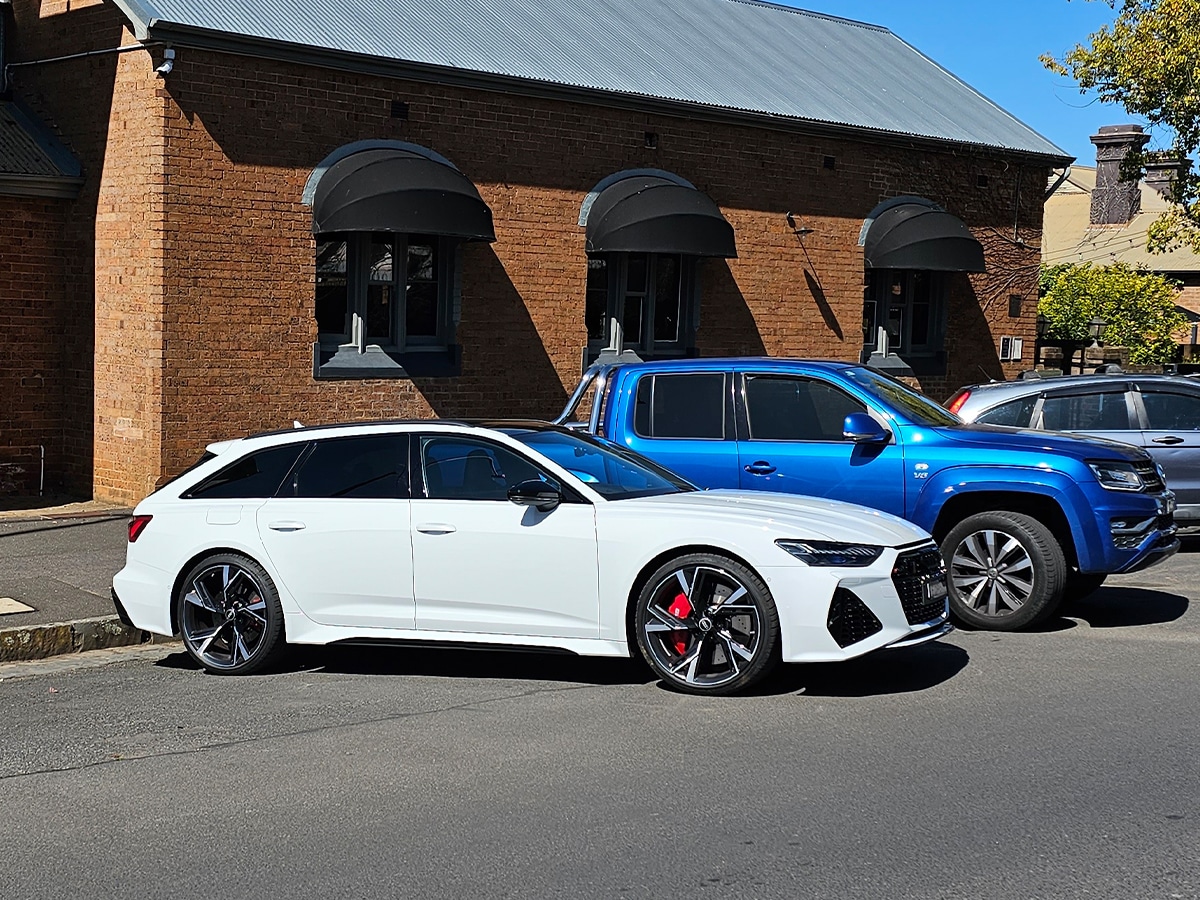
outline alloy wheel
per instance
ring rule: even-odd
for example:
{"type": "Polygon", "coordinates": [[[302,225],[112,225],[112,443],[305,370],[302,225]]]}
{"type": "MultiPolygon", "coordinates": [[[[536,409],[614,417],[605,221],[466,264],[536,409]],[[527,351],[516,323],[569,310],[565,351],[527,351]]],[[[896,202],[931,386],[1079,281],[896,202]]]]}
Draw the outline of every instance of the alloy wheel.
{"type": "Polygon", "coordinates": [[[1034,588],[1034,565],[1029,553],[1017,538],[1001,531],[986,529],[967,534],[954,550],[950,568],[951,579],[963,603],[980,614],[995,617],[1010,615],[1020,609],[1032,595],[1034,588]]]}
{"type": "Polygon", "coordinates": [[[737,679],[754,661],[763,641],[761,612],[746,586],[727,570],[711,566],[695,565],[677,568],[660,581],[645,603],[641,626],[645,645],[661,674],[693,688],[715,688],[737,679]]]}
{"type": "Polygon", "coordinates": [[[260,650],[268,633],[267,607],[263,588],[254,574],[235,564],[222,562],[202,569],[191,578],[184,595],[180,613],[180,627],[185,641],[194,654],[205,666],[217,669],[233,669],[244,665],[260,650]]]}

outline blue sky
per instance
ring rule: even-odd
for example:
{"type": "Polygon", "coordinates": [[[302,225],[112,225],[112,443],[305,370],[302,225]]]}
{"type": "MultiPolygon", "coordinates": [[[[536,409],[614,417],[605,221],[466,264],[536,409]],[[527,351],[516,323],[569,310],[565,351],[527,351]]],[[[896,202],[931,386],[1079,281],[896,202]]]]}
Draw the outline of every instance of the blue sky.
{"type": "MultiPolygon", "coordinates": [[[[774,0],[783,4],[884,26],[1077,158],[1079,165],[1094,165],[1094,147],[1088,139],[1102,125],[1141,121],[1117,105],[1097,103],[1080,94],[1074,82],[1047,71],[1037,59],[1044,52],[1060,57],[1101,25],[1112,21],[1116,12],[1105,3],[1069,0],[774,0]]],[[[1158,139],[1150,147],[1164,146],[1158,139]]]]}

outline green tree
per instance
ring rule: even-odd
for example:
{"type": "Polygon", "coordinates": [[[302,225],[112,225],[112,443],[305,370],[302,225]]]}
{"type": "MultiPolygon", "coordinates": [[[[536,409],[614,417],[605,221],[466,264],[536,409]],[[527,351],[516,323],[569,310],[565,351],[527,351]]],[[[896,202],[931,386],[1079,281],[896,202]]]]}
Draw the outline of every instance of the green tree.
{"type": "Polygon", "coordinates": [[[1108,323],[1101,339],[1106,345],[1128,347],[1130,363],[1153,364],[1174,361],[1177,350],[1176,336],[1189,322],[1175,304],[1179,285],[1162,276],[1119,263],[1103,267],[1069,264],[1041,268],[1039,284],[1040,291],[1039,312],[1049,320],[1048,337],[1053,339],[1086,341],[1090,339],[1088,324],[1093,317],[1099,317],[1108,323]]]}
{"type": "MultiPolygon", "coordinates": [[[[1185,245],[1200,253],[1200,175],[1188,157],[1200,148],[1200,0],[1120,0],[1116,20],[1090,35],[1087,43],[1078,45],[1059,60],[1045,54],[1041,61],[1052,70],[1075,79],[1082,94],[1094,90],[1101,102],[1118,104],[1172,135],[1171,156],[1188,161],[1173,189],[1177,207],[1167,212],[1150,227],[1148,247],[1156,253],[1185,245]]],[[[1145,154],[1132,154],[1126,161],[1125,172],[1140,174],[1145,154]]],[[[1100,0],[1117,10],[1119,0],[1100,0]]]]}

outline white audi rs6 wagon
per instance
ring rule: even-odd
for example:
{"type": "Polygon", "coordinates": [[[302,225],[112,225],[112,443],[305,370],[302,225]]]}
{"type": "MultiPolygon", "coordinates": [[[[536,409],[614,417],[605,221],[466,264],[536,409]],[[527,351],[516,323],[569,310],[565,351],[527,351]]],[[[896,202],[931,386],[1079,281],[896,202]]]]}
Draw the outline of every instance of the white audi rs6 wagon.
{"type": "Polygon", "coordinates": [[[163,636],[181,634],[188,653],[211,673],[251,673],[269,665],[288,644],[385,641],[553,649],[582,655],[629,656],[636,648],[660,678],[681,691],[714,694],[734,692],[762,678],[776,662],[836,661],[932,640],[949,632],[944,565],[928,534],[902,519],[852,504],[786,495],[699,490],[654,463],[608,442],[540,422],[473,424],[421,420],[302,428],[213,444],[198,463],[138,504],[130,523],[126,565],[113,580],[113,597],[123,620],[163,636]]]}

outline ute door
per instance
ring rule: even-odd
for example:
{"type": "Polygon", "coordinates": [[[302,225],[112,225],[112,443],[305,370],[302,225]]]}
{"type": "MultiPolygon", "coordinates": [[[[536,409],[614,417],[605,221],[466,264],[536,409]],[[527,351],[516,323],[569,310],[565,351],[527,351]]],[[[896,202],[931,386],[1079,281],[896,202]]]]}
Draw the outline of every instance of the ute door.
{"type": "Polygon", "coordinates": [[[679,373],[646,373],[638,378],[634,391],[632,421],[625,424],[624,443],[631,449],[643,454],[702,488],[737,488],[739,484],[737,448],[733,424],[732,375],[725,371],[690,371],[679,373]]]}
{"type": "Polygon", "coordinates": [[[745,489],[801,494],[857,503],[904,516],[903,452],[894,437],[887,443],[854,443],[843,436],[844,418],[851,413],[871,413],[863,403],[832,383],[814,377],[748,372],[743,376],[739,409],[739,439],[737,443],[741,486],[745,489]]]}
{"type": "Polygon", "coordinates": [[[430,630],[505,635],[599,638],[597,538],[594,507],[567,488],[563,503],[547,512],[516,504],[507,498],[508,489],[528,480],[544,480],[563,488],[559,480],[515,450],[486,438],[450,433],[425,433],[417,439],[418,496],[413,499],[413,540],[417,628],[430,630]]]}
{"type": "Polygon", "coordinates": [[[274,498],[267,501],[257,512],[259,535],[286,588],[308,618],[326,625],[411,629],[415,622],[410,522],[408,433],[394,432],[316,441],[274,498]]]}
{"type": "Polygon", "coordinates": [[[1144,387],[1134,395],[1139,398],[1144,411],[1145,428],[1142,432],[1142,444],[1165,472],[1168,487],[1175,492],[1179,507],[1176,516],[1181,521],[1200,519],[1200,393],[1189,391],[1160,389],[1156,387],[1144,387]]]}

